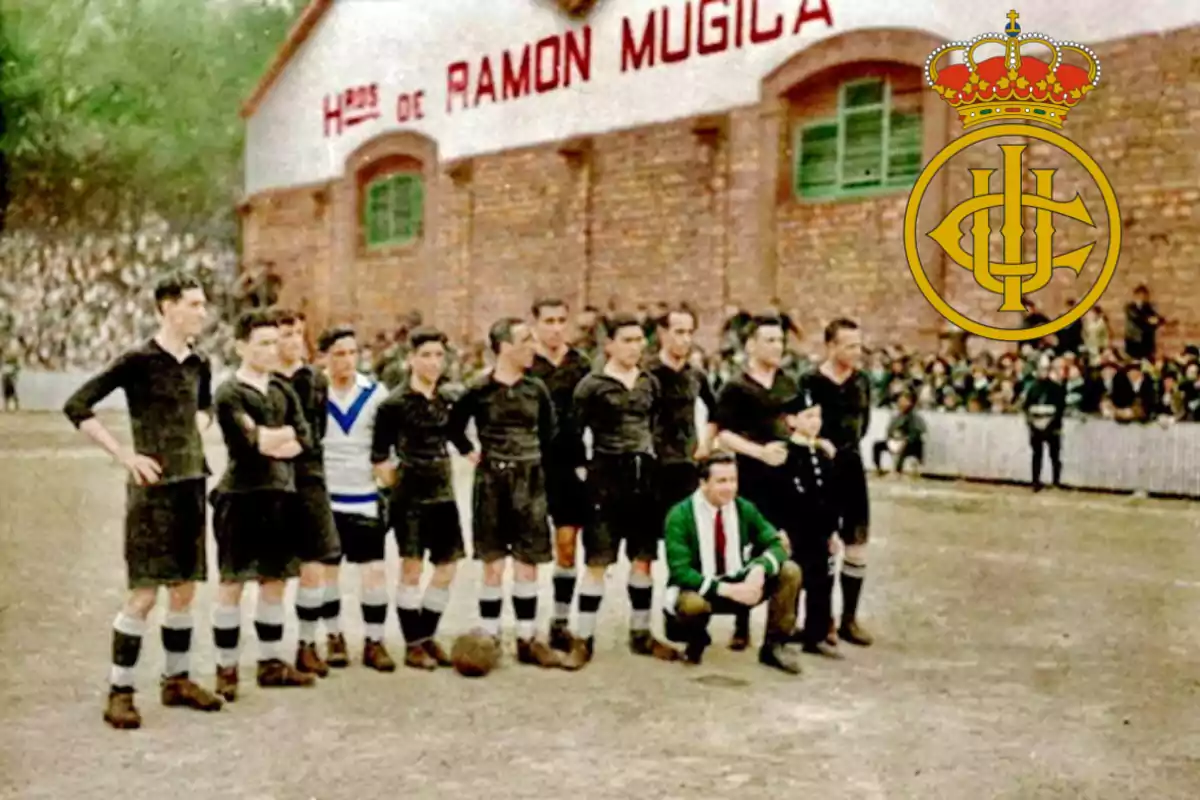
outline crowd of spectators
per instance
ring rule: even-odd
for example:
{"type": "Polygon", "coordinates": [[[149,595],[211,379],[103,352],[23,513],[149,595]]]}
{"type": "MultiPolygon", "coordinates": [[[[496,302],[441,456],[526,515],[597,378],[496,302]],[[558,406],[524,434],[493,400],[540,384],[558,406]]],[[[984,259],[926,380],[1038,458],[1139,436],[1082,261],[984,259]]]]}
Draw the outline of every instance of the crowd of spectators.
{"type": "Polygon", "coordinates": [[[225,362],[232,356],[230,320],[237,310],[237,255],[232,249],[191,234],[174,232],[164,221],[148,220],[141,225],[107,235],[64,236],[54,240],[15,230],[0,237],[0,357],[9,373],[25,368],[53,371],[94,368],[112,359],[131,342],[150,334],[156,325],[152,299],[148,289],[165,269],[182,269],[198,277],[206,286],[211,306],[210,323],[199,345],[219,361],[225,362]]]}
{"type": "MultiPolygon", "coordinates": [[[[92,369],[116,356],[130,342],[149,334],[156,324],[147,288],[164,269],[181,268],[199,277],[208,290],[212,314],[200,347],[220,365],[233,362],[230,322],[242,308],[277,303],[281,283],[268,264],[239,271],[236,252],[188,234],[175,233],[162,221],[150,221],[135,229],[50,244],[16,231],[0,238],[0,365],[8,378],[24,367],[47,370],[92,369]]],[[[920,412],[1018,413],[1022,396],[1043,364],[1066,386],[1068,416],[1098,415],[1123,421],[1200,421],[1200,359],[1194,345],[1167,356],[1157,347],[1157,332],[1166,322],[1156,313],[1145,287],[1139,287],[1125,308],[1123,329],[1117,331],[1099,306],[1059,334],[998,353],[991,342],[969,338],[960,331],[946,333],[937,352],[921,352],[899,345],[883,345],[867,351],[865,367],[871,379],[875,405],[893,408],[902,394],[910,394],[920,412]]],[[[730,306],[711,350],[695,349],[693,362],[707,373],[716,391],[741,366],[748,311],[730,306]]],[[[597,359],[602,358],[605,314],[628,310],[643,319],[651,350],[655,347],[656,321],[669,309],[666,303],[640,304],[629,310],[613,299],[604,310],[589,305],[576,314],[574,344],[597,359]]],[[[380,334],[363,349],[363,368],[393,386],[401,380],[408,332],[423,322],[420,310],[412,310],[401,317],[395,330],[380,334]]],[[[789,337],[783,369],[797,375],[812,368],[821,353],[807,350],[798,314],[775,302],[756,313],[779,317],[789,337]]],[[[469,340],[451,348],[450,380],[463,384],[487,367],[487,348],[483,341],[469,340]]],[[[1048,321],[1042,311],[1029,302],[1028,328],[1048,321]]]]}

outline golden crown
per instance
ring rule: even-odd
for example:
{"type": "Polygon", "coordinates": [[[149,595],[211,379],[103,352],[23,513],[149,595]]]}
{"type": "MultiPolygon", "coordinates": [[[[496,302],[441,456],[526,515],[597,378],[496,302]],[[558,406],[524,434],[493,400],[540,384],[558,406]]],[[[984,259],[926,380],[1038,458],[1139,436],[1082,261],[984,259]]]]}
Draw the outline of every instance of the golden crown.
{"type": "Polygon", "coordinates": [[[1100,83],[1100,63],[1090,48],[1076,42],[1058,42],[1041,33],[1022,33],[1016,10],[1009,12],[1004,32],[982,34],[968,41],[950,42],[932,52],[926,62],[926,78],[930,86],[959,113],[964,128],[987,122],[1022,119],[1061,128],[1068,112],[1100,83]],[[999,44],[1005,46],[1005,54],[976,62],[974,56],[977,49],[986,44],[999,44]],[[1052,57],[1050,64],[1035,57],[1021,55],[1022,45],[1042,45],[1050,49],[1052,57]],[[957,51],[964,52],[964,63],[949,65],[939,70],[936,63],[945,55],[957,51]],[[1063,62],[1063,52],[1074,52],[1084,57],[1088,64],[1086,69],[1063,62]]]}

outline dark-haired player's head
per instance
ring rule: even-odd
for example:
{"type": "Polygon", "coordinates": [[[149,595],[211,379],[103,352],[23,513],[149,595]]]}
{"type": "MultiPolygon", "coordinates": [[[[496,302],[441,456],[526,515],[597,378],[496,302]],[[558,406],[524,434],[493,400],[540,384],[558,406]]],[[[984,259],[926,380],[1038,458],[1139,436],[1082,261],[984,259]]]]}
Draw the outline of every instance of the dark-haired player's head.
{"type": "Polygon", "coordinates": [[[782,362],[784,351],[784,335],[783,322],[779,317],[770,315],[756,315],[750,319],[745,328],[746,344],[746,352],[751,362],[760,368],[769,369],[777,369],[782,362]]]}
{"type": "Polygon", "coordinates": [[[718,509],[734,501],[738,490],[738,473],[736,459],[731,453],[719,451],[700,460],[698,466],[701,492],[708,503],[718,509]]]}
{"type": "Polygon", "coordinates": [[[847,318],[836,318],[825,327],[824,338],[828,356],[833,362],[844,369],[857,369],[862,361],[863,351],[861,332],[857,323],[847,318]]]}
{"type": "Polygon", "coordinates": [[[512,369],[523,371],[528,369],[532,366],[535,353],[532,331],[525,321],[516,317],[505,317],[492,324],[488,335],[490,347],[497,358],[497,364],[503,363],[512,369]]]}
{"type": "Polygon", "coordinates": [[[687,306],[679,306],[674,308],[669,308],[657,319],[658,335],[662,348],[674,359],[685,359],[691,354],[697,322],[695,315],[687,306]]]}
{"type": "Polygon", "coordinates": [[[301,313],[289,308],[280,308],[275,311],[276,320],[279,331],[280,362],[284,365],[293,365],[303,362],[308,355],[306,340],[306,317],[301,313]]]}
{"type": "Polygon", "coordinates": [[[409,334],[407,362],[410,370],[420,381],[429,386],[435,386],[445,371],[447,338],[439,329],[423,326],[415,329],[409,334]]]}
{"type": "Polygon", "coordinates": [[[1135,287],[1133,294],[1136,301],[1140,303],[1144,303],[1149,301],[1150,294],[1148,286],[1145,284],[1140,284],[1135,287]]]}
{"type": "Polygon", "coordinates": [[[605,348],[607,357],[619,368],[629,370],[636,368],[640,362],[646,345],[645,335],[641,322],[633,315],[620,312],[609,316],[605,322],[608,338],[605,348]]]}
{"type": "Polygon", "coordinates": [[[253,310],[245,313],[238,319],[235,328],[235,348],[244,368],[259,373],[268,373],[276,368],[278,364],[279,336],[278,322],[275,313],[265,310],[253,310]]]}
{"type": "Polygon", "coordinates": [[[207,314],[207,305],[206,296],[202,286],[195,278],[179,273],[171,273],[157,280],[154,290],[154,299],[156,310],[162,321],[163,326],[178,335],[188,339],[198,336],[203,330],[207,314]]]}
{"type": "Polygon", "coordinates": [[[331,380],[337,383],[343,383],[356,377],[359,353],[355,329],[348,326],[340,326],[325,331],[319,336],[317,344],[319,352],[324,360],[326,369],[331,380]]]}
{"type": "Polygon", "coordinates": [[[558,350],[565,344],[569,317],[569,306],[564,300],[554,297],[538,297],[531,306],[531,313],[535,335],[539,343],[548,350],[558,350]]]}

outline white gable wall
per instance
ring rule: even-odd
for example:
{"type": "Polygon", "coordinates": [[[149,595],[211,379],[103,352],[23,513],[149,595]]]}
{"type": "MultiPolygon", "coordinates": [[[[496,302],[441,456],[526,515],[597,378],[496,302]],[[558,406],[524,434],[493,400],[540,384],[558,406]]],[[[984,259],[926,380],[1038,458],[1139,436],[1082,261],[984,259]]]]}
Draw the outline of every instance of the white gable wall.
{"type": "MultiPolygon", "coordinates": [[[[696,54],[697,14],[702,5],[711,29],[714,20],[742,9],[747,32],[753,0],[602,0],[591,17],[591,80],[551,91],[464,109],[462,96],[450,97],[447,65],[462,60],[469,62],[473,97],[481,58],[490,56],[499,97],[503,53],[574,28],[548,0],[339,0],[326,14],[248,121],[245,193],[323,181],[340,175],[347,154],[382,133],[408,128],[436,140],[441,160],[447,160],[725,110],[757,102],[762,78],[799,51],[826,37],[866,28],[918,28],[954,40],[1002,29],[1010,3],[956,0],[828,0],[833,27],[819,20],[807,22],[795,37],[791,31],[801,8],[816,12],[822,4],[813,0],[758,0],[759,28],[769,29],[777,13],[784,16],[784,34],[777,40],[705,56],[696,54]],[[692,55],[682,62],[621,72],[622,22],[627,17],[638,40],[648,15],[668,8],[671,20],[670,47],[680,47],[685,9],[693,13],[692,55]],[[326,137],[323,107],[326,97],[371,82],[379,85],[380,118],[326,137]],[[396,120],[398,96],[423,90],[423,119],[402,124],[396,120]]],[[[1178,0],[1152,0],[1135,4],[1117,0],[1024,0],[1018,9],[1025,32],[1041,31],[1060,41],[1095,42],[1200,23],[1200,5],[1178,0]]]]}

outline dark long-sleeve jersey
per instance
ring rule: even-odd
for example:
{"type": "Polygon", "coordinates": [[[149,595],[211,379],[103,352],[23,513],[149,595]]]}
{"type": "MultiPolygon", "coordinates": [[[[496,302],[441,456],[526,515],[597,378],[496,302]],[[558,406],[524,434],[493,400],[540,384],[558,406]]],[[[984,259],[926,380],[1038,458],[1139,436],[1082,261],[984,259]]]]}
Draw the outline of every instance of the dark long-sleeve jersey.
{"type": "Polygon", "coordinates": [[[570,348],[557,366],[540,354],[535,355],[534,362],[528,373],[531,377],[540,379],[546,386],[552,398],[558,423],[554,456],[567,464],[580,464],[584,459],[584,451],[581,437],[571,437],[569,422],[571,418],[574,392],[580,381],[592,371],[592,365],[588,357],[578,349],[570,348]]]}
{"type": "Polygon", "coordinates": [[[295,469],[292,461],[269,457],[259,452],[257,428],[292,427],[303,450],[313,447],[312,435],[299,400],[287,381],[276,376],[271,376],[265,393],[231,375],[217,390],[215,403],[216,415],[228,452],[228,463],[218,485],[218,492],[295,491],[295,469]]]}
{"type": "Polygon", "coordinates": [[[202,478],[209,474],[204,452],[202,437],[196,421],[197,412],[210,412],[213,404],[210,363],[195,351],[181,361],[165,350],[153,338],[126,352],[82,385],[66,402],[63,409],[65,415],[76,427],[95,416],[94,408],[115,391],[122,390],[126,396],[134,448],[137,453],[154,459],[161,468],[160,483],[202,478]]]}
{"type": "Polygon", "coordinates": [[[648,363],[647,370],[658,382],[661,394],[658,422],[659,429],[657,437],[658,457],[661,463],[679,463],[692,461],[698,442],[696,423],[696,402],[698,398],[705,406],[710,419],[715,414],[716,401],[707,377],[690,364],[685,364],[681,370],[675,370],[656,356],[648,363]]]}
{"type": "Polygon", "coordinates": [[[452,431],[451,421],[454,398],[448,389],[439,386],[430,399],[406,383],[394,389],[378,408],[372,437],[371,460],[376,464],[386,462],[394,451],[400,463],[398,491],[407,501],[419,503],[454,501],[453,473],[447,444],[451,442],[460,453],[470,452],[473,448],[462,426],[452,431]]]}
{"type": "Polygon", "coordinates": [[[800,380],[799,391],[808,392],[814,403],[822,407],[822,421],[821,437],[831,442],[840,454],[860,454],[859,446],[869,427],[871,410],[869,377],[862,370],[856,370],[842,383],[837,383],[818,370],[807,374],[800,380]]]}
{"type": "Polygon", "coordinates": [[[580,439],[586,429],[591,429],[593,454],[605,455],[656,454],[655,440],[661,401],[661,390],[657,380],[649,372],[639,373],[631,390],[617,379],[602,373],[591,373],[581,381],[575,391],[571,435],[580,439]]]}
{"type": "MultiPolygon", "coordinates": [[[[713,421],[720,429],[731,432],[760,445],[786,440],[789,435],[784,418],[786,405],[796,397],[797,387],[795,380],[779,370],[768,388],[744,372],[738,374],[720,389],[713,421]]],[[[770,504],[776,500],[776,489],[779,479],[779,470],[751,457],[737,454],[740,491],[771,518],[770,504]]]]}
{"type": "Polygon", "coordinates": [[[303,365],[290,376],[279,375],[280,379],[289,384],[297,397],[311,433],[312,445],[293,461],[293,465],[297,482],[304,483],[324,480],[323,442],[327,426],[327,409],[330,383],[324,373],[310,365],[303,365]]]}
{"type": "Polygon", "coordinates": [[[458,447],[462,443],[464,455],[475,449],[465,434],[468,423],[474,420],[483,455],[490,458],[514,461],[539,461],[552,452],[557,431],[554,405],[548,390],[542,381],[526,375],[511,386],[497,381],[491,373],[476,380],[452,409],[448,437],[458,447]]]}

